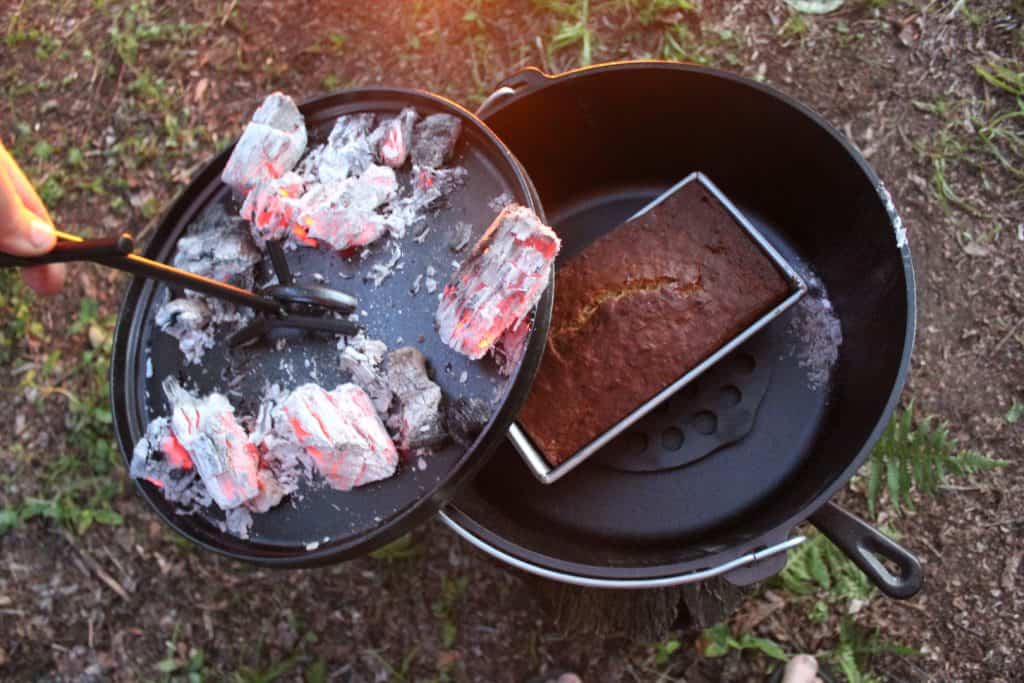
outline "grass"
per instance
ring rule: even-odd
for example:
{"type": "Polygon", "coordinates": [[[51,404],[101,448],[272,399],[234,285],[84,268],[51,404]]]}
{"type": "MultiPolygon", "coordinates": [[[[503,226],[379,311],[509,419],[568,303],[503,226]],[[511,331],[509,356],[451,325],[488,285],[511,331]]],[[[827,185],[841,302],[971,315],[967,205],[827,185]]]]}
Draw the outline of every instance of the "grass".
{"type": "Polygon", "coordinates": [[[1024,196],[1024,186],[1019,182],[1024,176],[1024,65],[1021,61],[1003,58],[992,58],[973,67],[980,83],[988,90],[985,98],[970,98],[953,101],[940,98],[932,102],[914,101],[914,107],[940,121],[934,133],[913,145],[919,156],[931,165],[932,173],[931,183],[934,194],[947,209],[955,208],[975,218],[989,218],[981,206],[980,191],[1001,199],[1024,196]]]}
{"type": "Polygon", "coordinates": [[[799,38],[807,33],[810,28],[809,22],[804,15],[796,12],[792,12],[784,23],[780,27],[777,34],[784,40],[791,40],[799,38]]]}
{"type": "MultiPolygon", "coordinates": [[[[95,523],[119,526],[123,521],[111,504],[123,491],[123,475],[120,456],[113,441],[109,400],[109,365],[114,315],[101,313],[95,300],[84,298],[77,318],[68,329],[69,336],[87,338],[87,348],[70,364],[62,363],[58,352],[52,352],[34,367],[27,361],[29,369],[20,376],[19,390],[35,397],[34,407],[41,414],[48,409],[47,398],[66,401],[65,429],[71,437],[63,446],[51,445],[46,453],[22,453],[24,464],[34,472],[34,488],[29,488],[24,496],[8,496],[6,505],[0,510],[0,534],[35,517],[51,519],[82,535],[95,523]]],[[[13,302],[16,310],[27,311],[22,295],[23,288],[8,281],[4,285],[12,288],[4,298],[13,302]]],[[[17,346],[3,349],[4,354],[20,354],[17,346]]],[[[23,326],[31,331],[32,323],[23,326]]]]}
{"type": "MultiPolygon", "coordinates": [[[[64,91],[83,105],[96,101],[93,127],[110,131],[102,138],[82,140],[77,130],[67,127],[68,117],[41,117],[31,108],[18,108],[12,138],[5,139],[58,221],[70,210],[94,204],[103,205],[105,217],[140,230],[153,221],[177,184],[188,177],[187,169],[220,143],[189,105],[185,83],[174,81],[161,65],[182,60],[210,25],[210,18],[181,19],[184,14],[153,0],[113,3],[97,0],[90,15],[72,32],[51,16],[18,9],[3,26],[3,48],[38,60],[39,72],[27,78],[18,62],[3,73],[5,82],[64,91]],[[91,72],[75,76],[59,62],[72,58],[91,72]]],[[[48,519],[83,534],[95,524],[121,524],[113,503],[123,491],[124,472],[112,435],[108,381],[111,335],[114,317],[107,304],[85,298],[64,339],[48,339],[35,315],[37,305],[14,272],[0,273],[0,312],[7,320],[0,333],[0,363],[19,368],[14,391],[29,398],[36,424],[61,413],[64,423],[54,436],[71,435],[50,445],[47,453],[33,453],[17,442],[12,444],[10,470],[0,502],[0,534],[35,518],[48,519]],[[67,356],[42,350],[55,343],[67,356]]],[[[97,224],[65,227],[86,236],[98,236],[97,224]]],[[[345,37],[331,34],[326,45],[332,51],[344,50],[345,37]]],[[[100,222],[94,210],[89,221],[100,222]]]]}
{"type": "Polygon", "coordinates": [[[866,672],[872,656],[889,653],[904,656],[917,656],[920,652],[906,646],[884,640],[876,630],[863,627],[850,618],[845,616],[840,619],[838,644],[834,649],[816,653],[820,661],[835,665],[846,678],[848,683],[873,683],[882,681],[876,675],[866,672]]]}
{"type": "Polygon", "coordinates": [[[580,52],[578,62],[579,66],[589,66],[593,60],[593,47],[596,39],[590,21],[590,0],[578,0],[574,2],[566,2],[555,0],[534,0],[535,5],[560,17],[560,22],[548,42],[550,52],[558,52],[574,46],[579,45],[580,52]]]}
{"type": "Polygon", "coordinates": [[[370,557],[376,560],[385,562],[389,564],[399,562],[403,562],[414,559],[422,553],[411,532],[400,537],[394,541],[370,553],[370,557]]]}
{"type": "Polygon", "coordinates": [[[394,683],[406,683],[411,680],[410,676],[412,666],[415,661],[418,650],[415,648],[407,654],[397,666],[393,665],[376,650],[369,651],[369,654],[375,657],[388,671],[388,681],[394,683]]]}
{"type": "Polygon", "coordinates": [[[1018,178],[1024,178],[1024,64],[1017,61],[1002,59],[994,59],[983,65],[975,65],[975,71],[987,84],[1013,98],[1016,106],[998,110],[986,120],[977,119],[973,121],[978,136],[985,150],[995,158],[1003,168],[1018,178]]]}
{"type": "Polygon", "coordinates": [[[433,615],[438,618],[440,625],[439,637],[441,646],[445,649],[450,649],[455,645],[458,635],[456,613],[458,603],[468,584],[468,577],[452,578],[446,576],[443,580],[441,598],[432,604],[433,615]]]}
{"type": "Polygon", "coordinates": [[[283,658],[265,658],[263,634],[256,642],[254,649],[241,654],[246,663],[225,670],[209,658],[202,649],[187,646],[179,641],[180,626],[176,624],[169,640],[164,642],[165,656],[150,666],[150,670],[157,672],[160,683],[201,683],[205,681],[228,681],[232,683],[271,683],[281,680],[300,680],[306,683],[324,683],[328,680],[327,663],[321,658],[314,659],[306,650],[319,641],[313,632],[306,632],[283,658]],[[302,678],[297,678],[299,671],[302,678]]]}
{"type": "Polygon", "coordinates": [[[1003,419],[1009,424],[1016,424],[1024,413],[1024,403],[1019,402],[1014,398],[1003,419]]]}
{"type": "Polygon", "coordinates": [[[634,23],[653,32],[661,46],[659,50],[661,58],[709,64],[708,54],[719,42],[713,35],[706,46],[685,33],[691,30],[679,21],[682,13],[697,14],[697,6],[687,0],[612,0],[596,1],[534,0],[534,6],[551,14],[553,21],[551,33],[546,42],[551,56],[572,49],[578,51],[574,66],[588,66],[594,62],[597,51],[602,48],[601,29],[608,22],[623,26],[634,23]]]}

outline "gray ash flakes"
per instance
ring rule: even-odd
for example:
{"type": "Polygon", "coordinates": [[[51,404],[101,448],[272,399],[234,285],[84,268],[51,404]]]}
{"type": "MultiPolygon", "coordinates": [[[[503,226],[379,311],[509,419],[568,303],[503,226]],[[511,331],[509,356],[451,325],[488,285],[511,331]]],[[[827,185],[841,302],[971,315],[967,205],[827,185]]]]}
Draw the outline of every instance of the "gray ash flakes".
{"type": "Polygon", "coordinates": [[[808,386],[815,390],[821,389],[829,382],[832,369],[839,358],[839,348],[843,341],[841,323],[833,308],[823,283],[813,274],[808,273],[804,275],[808,286],[808,291],[793,308],[793,316],[790,322],[790,330],[800,342],[793,348],[793,353],[797,354],[798,364],[806,370],[808,386]]]}
{"type": "Polygon", "coordinates": [[[448,247],[455,253],[461,252],[470,242],[472,238],[472,225],[464,222],[456,222],[452,228],[452,232],[448,247]]]}

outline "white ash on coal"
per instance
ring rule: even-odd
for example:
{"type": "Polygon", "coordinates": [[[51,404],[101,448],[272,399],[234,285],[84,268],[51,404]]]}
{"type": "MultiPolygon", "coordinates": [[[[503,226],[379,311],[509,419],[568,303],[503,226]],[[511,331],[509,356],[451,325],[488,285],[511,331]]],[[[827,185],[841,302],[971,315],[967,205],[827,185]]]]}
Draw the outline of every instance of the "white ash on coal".
{"type": "MultiPolygon", "coordinates": [[[[350,114],[337,119],[325,144],[313,148],[299,163],[278,164],[260,144],[239,145],[227,166],[233,170],[224,179],[245,197],[241,216],[251,222],[253,237],[261,247],[269,240],[284,239],[288,247],[324,245],[339,251],[371,244],[389,232],[399,239],[424,218],[424,213],[461,183],[466,172],[462,168],[439,169],[451,155],[460,133],[461,124],[458,118],[438,113],[419,122],[416,110],[408,108],[374,128],[376,116],[371,113],[350,114]],[[394,170],[403,169],[411,156],[415,160],[405,194],[399,196],[400,184],[394,170]],[[235,168],[259,166],[259,172],[243,184],[235,177],[235,168]]],[[[283,107],[277,94],[270,96],[259,111],[283,107]]]]}
{"type": "Polygon", "coordinates": [[[252,286],[254,268],[262,259],[262,254],[250,236],[248,228],[239,217],[229,215],[221,204],[214,204],[204,211],[197,221],[191,225],[177,243],[172,264],[176,267],[199,275],[245,288],[252,286]]]}
{"type": "Polygon", "coordinates": [[[224,396],[214,393],[202,398],[197,398],[187,391],[172,377],[167,377],[162,385],[168,400],[172,406],[171,429],[180,447],[187,453],[215,503],[225,510],[237,507],[259,494],[259,480],[257,474],[259,463],[258,453],[234,415],[234,409],[224,396]]]}
{"type": "Polygon", "coordinates": [[[392,428],[398,448],[403,452],[424,448],[433,448],[443,443],[448,438],[441,415],[442,389],[430,379],[426,357],[414,347],[404,347],[387,354],[387,381],[395,399],[392,413],[387,425],[392,428]]]}
{"type": "Polygon", "coordinates": [[[342,370],[348,372],[352,381],[366,392],[379,415],[385,418],[392,401],[393,393],[388,384],[387,376],[382,368],[382,364],[387,353],[387,347],[384,342],[366,337],[361,331],[358,335],[340,341],[338,346],[341,351],[339,362],[342,370]]]}
{"type": "Polygon", "coordinates": [[[166,500],[179,504],[188,512],[210,504],[213,500],[194,467],[191,458],[175,438],[171,429],[169,418],[163,417],[151,421],[144,436],[135,444],[130,469],[130,477],[145,480],[160,488],[166,500]]]}
{"type": "Polygon", "coordinates": [[[370,112],[342,116],[337,119],[325,146],[318,148],[315,173],[319,182],[327,185],[360,175],[373,163],[374,156],[369,137],[376,116],[370,112]]]}
{"type": "Polygon", "coordinates": [[[201,362],[207,350],[211,349],[223,335],[219,329],[220,325],[233,329],[237,329],[252,319],[253,313],[248,309],[239,308],[228,302],[219,299],[207,298],[193,292],[187,292],[184,297],[168,301],[157,309],[153,320],[161,331],[178,340],[178,345],[186,363],[197,364],[201,362]]]}
{"type": "Polygon", "coordinates": [[[502,193],[491,199],[488,203],[489,208],[496,212],[500,212],[505,207],[513,202],[513,197],[507,192],[502,192],[502,193]]]}
{"type": "Polygon", "coordinates": [[[370,136],[370,142],[380,163],[398,169],[404,165],[409,155],[409,149],[413,136],[413,129],[420,116],[413,108],[404,108],[397,117],[383,121],[370,136]]]}
{"type": "Polygon", "coordinates": [[[391,204],[387,219],[388,228],[393,236],[400,239],[427,218],[427,212],[433,208],[465,182],[467,171],[461,167],[438,169],[415,166],[412,169],[410,192],[391,204]]]}
{"type": "Polygon", "coordinates": [[[356,385],[349,383],[328,391],[314,384],[306,384],[293,391],[272,413],[273,430],[263,442],[268,454],[279,450],[305,452],[323,478],[335,488],[344,491],[394,475],[398,462],[397,450],[366,393],[356,385]]]}
{"type": "Polygon", "coordinates": [[[453,349],[473,359],[482,358],[504,333],[526,319],[549,282],[554,260],[560,248],[560,240],[551,228],[543,224],[533,212],[522,206],[510,205],[500,213],[446,285],[435,318],[442,340],[453,349]]]}
{"type": "Polygon", "coordinates": [[[155,323],[160,330],[178,340],[180,350],[187,363],[199,363],[207,350],[213,347],[216,341],[213,331],[212,315],[209,307],[199,298],[185,297],[171,300],[162,305],[155,314],[155,323]]]}
{"type": "Polygon", "coordinates": [[[438,282],[434,276],[438,273],[436,271],[432,266],[428,266],[426,270],[426,277],[424,281],[424,285],[428,294],[432,294],[436,292],[438,287],[438,282]]]}
{"type": "Polygon", "coordinates": [[[278,178],[266,180],[256,183],[246,197],[241,210],[241,217],[250,223],[252,238],[262,249],[268,241],[295,239],[314,246],[315,242],[306,239],[304,234],[294,234],[292,228],[299,203],[306,190],[306,183],[300,175],[294,172],[288,172],[278,178]]]}
{"type": "MultiPolygon", "coordinates": [[[[237,217],[229,216],[221,205],[215,204],[205,210],[177,242],[171,265],[186,271],[248,289],[254,285],[254,268],[262,259],[262,254],[252,239],[244,222],[237,217]]],[[[233,304],[187,290],[183,297],[167,301],[156,311],[155,322],[159,329],[178,340],[180,349],[187,363],[199,363],[207,350],[216,345],[218,325],[237,325],[251,319],[251,312],[238,310],[233,304]]]]}
{"type": "Polygon", "coordinates": [[[350,178],[328,185],[313,185],[300,200],[296,202],[298,227],[310,238],[340,251],[367,245],[382,237],[387,230],[386,218],[376,210],[396,195],[398,184],[393,169],[385,166],[369,165],[358,178],[350,178]]]}
{"type": "Polygon", "coordinates": [[[241,424],[236,420],[233,408],[224,396],[215,393],[198,399],[170,377],[164,380],[163,387],[172,409],[171,418],[159,417],[149,423],[145,436],[135,444],[130,471],[132,477],[148,481],[159,488],[164,497],[185,514],[192,514],[213,505],[226,513],[222,527],[231,534],[243,538],[248,537],[251,519],[244,505],[261,512],[280,501],[280,487],[270,472],[260,470],[259,454],[241,424]]]}
{"type": "Polygon", "coordinates": [[[461,132],[461,119],[449,114],[437,113],[426,117],[415,126],[411,151],[411,156],[414,164],[421,167],[438,168],[448,161],[451,157],[461,132]]]}
{"type": "Polygon", "coordinates": [[[307,133],[304,120],[292,99],[280,93],[272,93],[257,109],[235,147],[221,176],[224,183],[230,186],[243,195],[259,182],[278,178],[293,168],[305,152],[307,141],[307,133]]]}

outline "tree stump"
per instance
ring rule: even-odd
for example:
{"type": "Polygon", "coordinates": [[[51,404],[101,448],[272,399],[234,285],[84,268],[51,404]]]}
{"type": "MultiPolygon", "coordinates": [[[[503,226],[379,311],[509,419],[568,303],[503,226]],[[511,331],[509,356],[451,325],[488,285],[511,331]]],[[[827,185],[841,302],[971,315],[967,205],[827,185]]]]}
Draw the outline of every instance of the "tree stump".
{"type": "Polygon", "coordinates": [[[564,633],[599,636],[622,635],[634,639],[651,641],[662,640],[668,631],[674,628],[702,629],[720,622],[732,615],[739,606],[755,589],[751,586],[737,586],[721,578],[713,578],[702,582],[667,588],[646,590],[614,590],[585,588],[532,577],[529,581],[556,627],[564,633]]]}

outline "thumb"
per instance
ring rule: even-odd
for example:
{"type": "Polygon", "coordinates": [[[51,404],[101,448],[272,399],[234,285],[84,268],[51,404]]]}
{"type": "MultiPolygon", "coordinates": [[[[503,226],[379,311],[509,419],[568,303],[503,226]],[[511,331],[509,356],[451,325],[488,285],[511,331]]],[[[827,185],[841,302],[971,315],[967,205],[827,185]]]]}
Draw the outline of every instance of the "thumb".
{"type": "Polygon", "coordinates": [[[56,242],[56,236],[53,226],[41,219],[33,213],[20,206],[16,206],[12,209],[1,206],[4,200],[0,200],[0,252],[6,253],[17,256],[35,256],[49,252],[54,246],[56,242]]]}
{"type": "Polygon", "coordinates": [[[32,256],[46,253],[52,249],[56,241],[54,226],[26,207],[13,185],[6,169],[0,168],[0,251],[18,256],[32,256]]]}

